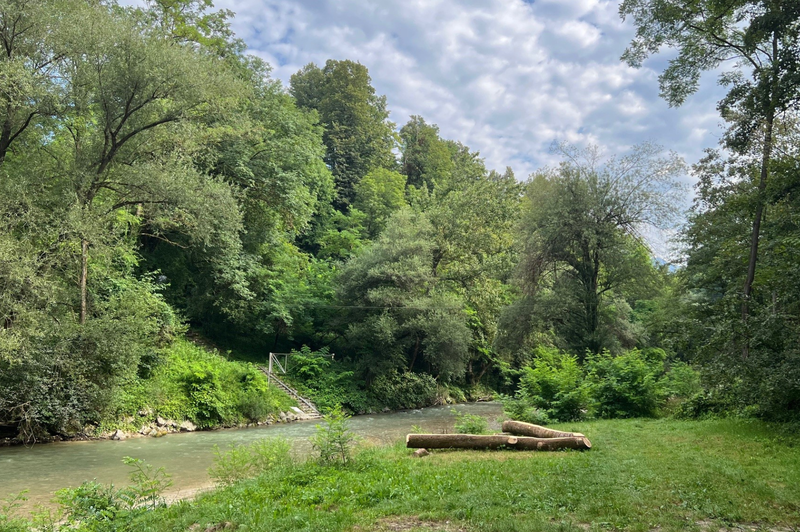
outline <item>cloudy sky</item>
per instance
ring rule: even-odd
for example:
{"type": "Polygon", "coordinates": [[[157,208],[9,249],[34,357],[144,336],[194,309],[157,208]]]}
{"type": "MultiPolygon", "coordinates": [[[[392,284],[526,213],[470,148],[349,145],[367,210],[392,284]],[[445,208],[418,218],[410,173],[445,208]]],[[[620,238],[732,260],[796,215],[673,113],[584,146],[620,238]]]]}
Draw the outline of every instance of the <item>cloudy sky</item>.
{"type": "Polygon", "coordinates": [[[554,140],[598,144],[616,153],[647,139],[682,154],[690,164],[699,158],[703,148],[716,145],[721,132],[715,106],[722,93],[712,76],[705,79],[700,91],[681,108],[671,110],[658,96],[657,76],[668,57],[655,58],[638,71],[624,65],[618,60],[633,32],[632,24],[622,22],[617,14],[618,2],[598,0],[321,0],[215,0],[216,7],[235,11],[232,27],[252,51],[273,65],[275,76],[287,84],[290,76],[310,61],[322,65],[328,58],[357,60],[368,67],[377,93],[387,95],[392,120],[401,127],[414,113],[439,126],[443,137],[461,141],[482,154],[491,169],[512,166],[520,179],[541,166],[555,162],[549,148],[554,140]]]}

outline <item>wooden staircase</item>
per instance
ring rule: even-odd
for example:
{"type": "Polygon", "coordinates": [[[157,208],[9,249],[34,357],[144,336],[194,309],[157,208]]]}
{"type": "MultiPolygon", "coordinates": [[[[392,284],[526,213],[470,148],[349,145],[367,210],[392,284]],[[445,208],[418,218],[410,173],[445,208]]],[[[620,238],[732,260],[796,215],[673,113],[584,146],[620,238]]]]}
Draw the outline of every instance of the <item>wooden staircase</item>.
{"type": "Polygon", "coordinates": [[[305,415],[305,419],[321,419],[322,415],[313,403],[300,395],[296,390],[289,386],[276,376],[274,372],[270,372],[268,368],[259,365],[259,369],[268,376],[269,381],[274,384],[288,395],[297,401],[298,407],[305,415]]]}

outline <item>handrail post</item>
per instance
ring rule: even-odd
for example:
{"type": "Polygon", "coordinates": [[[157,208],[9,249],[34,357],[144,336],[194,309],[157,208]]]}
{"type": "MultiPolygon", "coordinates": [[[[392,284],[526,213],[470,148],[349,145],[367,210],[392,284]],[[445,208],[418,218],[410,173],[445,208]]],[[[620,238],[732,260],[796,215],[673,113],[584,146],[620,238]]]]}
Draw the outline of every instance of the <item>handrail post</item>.
{"type": "Polygon", "coordinates": [[[271,379],[273,363],[273,354],[271,351],[269,354],[269,359],[268,380],[268,386],[271,382],[271,379]]]}

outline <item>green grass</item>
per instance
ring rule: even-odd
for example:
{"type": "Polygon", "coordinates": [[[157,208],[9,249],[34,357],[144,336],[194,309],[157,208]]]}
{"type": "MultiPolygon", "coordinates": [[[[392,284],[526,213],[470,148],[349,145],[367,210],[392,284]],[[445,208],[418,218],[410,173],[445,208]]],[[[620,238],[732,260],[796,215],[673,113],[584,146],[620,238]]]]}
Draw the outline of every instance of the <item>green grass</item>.
{"type": "Polygon", "coordinates": [[[439,451],[417,460],[402,445],[362,450],[348,468],[324,467],[312,462],[279,467],[263,475],[142,516],[127,524],[130,530],[223,530],[312,530],[316,532],[346,530],[478,530],[482,531],[597,530],[715,530],[741,524],[768,529],[800,525],[800,450],[794,435],[782,433],[782,426],[742,420],[677,421],[673,420],[608,420],[560,425],[556,427],[584,432],[594,444],[589,452],[526,453],[520,452],[439,451]]]}

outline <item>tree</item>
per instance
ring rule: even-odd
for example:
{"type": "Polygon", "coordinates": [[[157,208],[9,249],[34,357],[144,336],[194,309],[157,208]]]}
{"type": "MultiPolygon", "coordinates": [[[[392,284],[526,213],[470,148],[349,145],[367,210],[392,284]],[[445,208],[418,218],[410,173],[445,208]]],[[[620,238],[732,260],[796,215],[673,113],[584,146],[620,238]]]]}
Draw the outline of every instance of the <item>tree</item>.
{"type": "Polygon", "coordinates": [[[797,193],[800,188],[796,142],[796,125],[776,122],[776,157],[772,160],[771,175],[764,202],[771,215],[764,218],[761,232],[762,243],[756,280],[760,289],[750,302],[750,314],[746,332],[741,317],[741,280],[746,274],[748,263],[748,242],[751,230],[749,222],[759,179],[759,162],[751,157],[711,152],[693,168],[697,178],[696,197],[683,238],[687,266],[679,272],[682,290],[672,303],[675,315],[665,322],[673,332],[674,341],[690,347],[693,360],[702,364],[715,404],[737,411],[746,409],[750,413],[773,419],[792,419],[800,409],[800,350],[795,332],[800,299],[797,288],[800,281],[797,211],[800,207],[797,193]],[[747,331],[747,358],[742,357],[742,339],[747,331]]]}
{"type": "Polygon", "coordinates": [[[453,156],[449,145],[439,137],[439,128],[435,125],[428,125],[422,117],[416,115],[411,117],[408,123],[402,127],[399,133],[402,145],[401,171],[407,178],[407,184],[419,188],[425,186],[431,191],[437,182],[441,183],[451,175],[454,169],[453,156]]]}
{"type": "Polygon", "coordinates": [[[338,299],[347,310],[342,317],[348,325],[347,336],[350,349],[356,352],[368,381],[398,369],[424,367],[444,380],[460,379],[466,372],[470,335],[463,299],[449,291],[435,276],[433,228],[425,215],[403,209],[394,215],[378,239],[345,265],[337,282],[338,299]]]}
{"type": "MultiPolygon", "coordinates": [[[[761,1],[716,0],[624,0],[619,7],[622,18],[632,17],[637,30],[636,35],[622,57],[629,65],[639,67],[647,57],[663,48],[677,48],[678,54],[659,78],[662,96],[672,105],[681,105],[689,95],[697,90],[701,73],[705,70],[715,69],[732,59],[736,66],[721,75],[720,81],[731,89],[719,105],[722,115],[731,125],[726,141],[728,146],[743,154],[754,144],[760,145],[760,168],[749,248],[748,265],[743,284],[741,314],[746,325],[755,277],[761,226],[764,213],[764,195],[768,185],[774,145],[774,127],[776,118],[795,107],[800,97],[800,4],[792,0],[761,1]]],[[[748,342],[745,338],[743,353],[747,356],[748,342]]]]}
{"type": "Polygon", "coordinates": [[[325,161],[334,177],[337,194],[335,204],[342,212],[354,201],[356,184],[371,170],[379,168],[392,169],[396,163],[392,150],[394,146],[394,124],[389,121],[385,96],[376,95],[366,67],[357,62],[328,60],[322,69],[311,63],[291,77],[290,90],[300,108],[315,109],[324,128],[323,141],[326,147],[325,161]]]}
{"type": "Polygon", "coordinates": [[[374,238],[381,232],[391,214],[405,205],[405,184],[406,180],[403,175],[387,169],[381,168],[370,172],[355,186],[355,195],[354,206],[366,215],[366,229],[369,236],[374,238]]]}
{"type": "Polygon", "coordinates": [[[520,240],[522,248],[520,274],[527,298],[519,309],[530,311],[537,308],[570,349],[581,356],[586,350],[597,353],[627,336],[618,326],[631,308],[626,307],[625,294],[646,285],[653,271],[652,260],[638,231],[645,223],[664,228],[676,219],[681,188],[676,180],[683,170],[683,162],[673,154],[660,158],[661,148],[647,144],[638,146],[627,156],[604,159],[596,146],[582,150],[563,144],[559,147],[566,159],[557,169],[539,172],[528,184],[523,204],[520,240]]]}
{"type": "MultiPolygon", "coordinates": [[[[47,3],[55,12],[38,12],[38,4],[16,4],[24,12],[16,20],[30,20],[31,37],[36,36],[34,16],[44,16],[49,25],[47,35],[64,43],[50,73],[57,81],[44,87],[50,107],[47,113],[37,106],[36,126],[17,136],[0,169],[0,252],[5,263],[0,274],[4,295],[0,300],[0,315],[7,333],[0,342],[0,409],[4,422],[10,419],[32,435],[42,428],[70,433],[100,415],[110,395],[124,379],[136,373],[141,358],[169,341],[179,322],[159,294],[155,277],[136,275],[140,260],[135,248],[142,233],[157,239],[175,231],[187,235],[192,245],[214,247],[224,256],[237,249],[241,218],[230,186],[197,170],[192,161],[201,135],[195,118],[198,111],[224,107],[226,95],[237,90],[222,61],[201,52],[144,23],[143,12],[97,3],[47,3]]],[[[236,272],[219,271],[235,279],[236,272]]],[[[25,105],[39,105],[33,97],[25,105]]]]}

